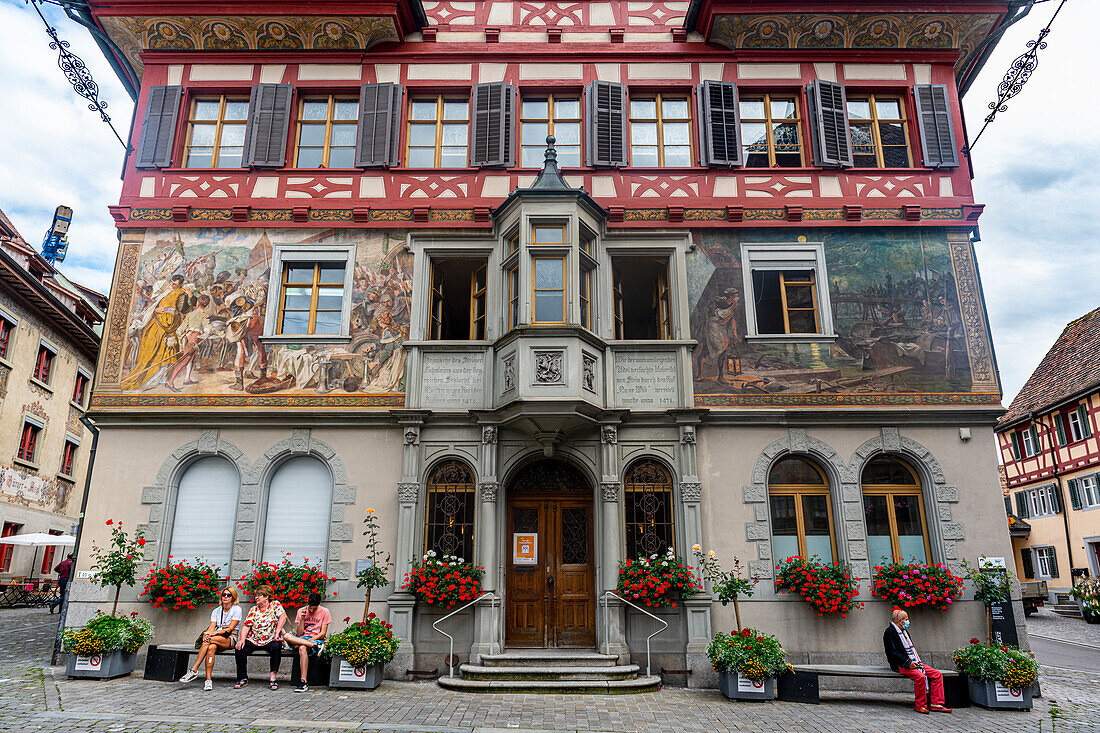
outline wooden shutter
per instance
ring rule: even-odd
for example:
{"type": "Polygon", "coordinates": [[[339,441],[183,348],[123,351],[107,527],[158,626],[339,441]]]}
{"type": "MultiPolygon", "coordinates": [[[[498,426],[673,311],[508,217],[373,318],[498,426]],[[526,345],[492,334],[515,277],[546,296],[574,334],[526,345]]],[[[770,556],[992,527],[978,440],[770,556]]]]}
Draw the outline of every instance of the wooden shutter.
{"type": "Polygon", "coordinates": [[[1051,484],[1049,487],[1052,508],[1055,514],[1061,513],[1062,511],[1060,489],[1057,484],[1051,484]]]}
{"type": "Polygon", "coordinates": [[[512,161],[512,123],[514,115],[514,106],[515,88],[500,82],[474,84],[471,97],[472,121],[470,156],[471,165],[485,167],[508,167],[512,161]]]}
{"type": "Polygon", "coordinates": [[[586,160],[589,165],[609,167],[626,165],[628,148],[627,135],[627,91],[625,86],[619,83],[596,80],[590,83],[586,90],[587,146],[586,160]]]}
{"type": "Polygon", "coordinates": [[[270,84],[262,83],[253,86],[250,100],[248,128],[246,134],[246,162],[249,166],[278,168],[285,165],[290,112],[294,88],[289,84],[270,84]]]}
{"type": "Polygon", "coordinates": [[[387,167],[397,165],[400,116],[402,93],[401,85],[394,83],[365,84],[361,87],[356,155],[356,165],[363,168],[376,167],[387,167]]]}
{"type": "Polygon", "coordinates": [[[701,146],[701,163],[706,166],[742,166],[741,145],[738,112],[738,96],[736,87],[733,83],[712,81],[707,80],[699,85],[697,92],[701,146]]]}
{"type": "Polygon", "coordinates": [[[1022,572],[1024,577],[1029,577],[1034,578],[1035,576],[1032,558],[1032,553],[1030,548],[1024,548],[1021,550],[1022,572]]]}
{"type": "Polygon", "coordinates": [[[1039,434],[1036,425],[1033,423],[1028,429],[1031,435],[1033,448],[1035,451],[1035,455],[1042,453],[1041,445],[1039,439],[1039,434]]]}
{"type": "Polygon", "coordinates": [[[1052,417],[1055,426],[1058,444],[1059,446],[1063,446],[1067,445],[1067,436],[1065,422],[1065,417],[1059,413],[1055,413],[1052,417]]]}
{"type": "Polygon", "coordinates": [[[959,163],[954,131],[952,111],[946,85],[940,84],[915,85],[914,90],[919,128],[924,157],[925,167],[936,168],[957,167],[959,163]]]}
{"type": "Polygon", "coordinates": [[[1088,420],[1089,416],[1085,405],[1083,404],[1076,407],[1082,428],[1083,434],[1083,438],[1088,438],[1092,436],[1090,424],[1088,420]]]}
{"type": "Polygon", "coordinates": [[[1009,434],[1013,456],[1015,460],[1020,460],[1022,456],[1020,441],[1016,430],[1014,428],[1009,434]]]}
{"type": "Polygon", "coordinates": [[[845,89],[838,83],[816,78],[808,87],[809,111],[814,148],[815,164],[822,167],[851,167],[853,163],[850,141],[845,89]]]}
{"type": "Polygon", "coordinates": [[[1025,492],[1016,492],[1015,496],[1017,509],[1016,513],[1018,517],[1025,519],[1029,517],[1027,497],[1025,492]]]}
{"type": "Polygon", "coordinates": [[[1075,510],[1080,510],[1082,506],[1078,481],[1075,479],[1069,479],[1067,482],[1068,491],[1070,499],[1071,508],[1075,510]]]}
{"type": "Polygon", "coordinates": [[[1057,559],[1057,553],[1055,547],[1050,547],[1049,561],[1050,575],[1051,578],[1059,578],[1059,573],[1057,559]]]}
{"type": "Polygon", "coordinates": [[[149,89],[135,166],[140,169],[161,168],[171,166],[174,140],[182,92],[182,86],[154,86],[149,89]]]}

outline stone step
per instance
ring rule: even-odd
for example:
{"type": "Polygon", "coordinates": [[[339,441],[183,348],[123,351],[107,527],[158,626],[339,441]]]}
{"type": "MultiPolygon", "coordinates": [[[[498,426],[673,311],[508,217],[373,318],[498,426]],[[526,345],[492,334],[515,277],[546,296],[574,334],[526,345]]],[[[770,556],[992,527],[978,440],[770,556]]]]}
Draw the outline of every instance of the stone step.
{"type": "Polygon", "coordinates": [[[460,668],[462,678],[469,680],[505,680],[512,681],[523,680],[540,681],[591,680],[601,681],[635,679],[640,669],[638,665],[598,666],[556,666],[542,665],[525,667],[517,666],[483,666],[463,663],[460,668]]]}
{"type": "Polygon", "coordinates": [[[1075,618],[1084,618],[1077,605],[1072,606],[1055,606],[1051,609],[1057,614],[1064,617],[1075,618]]]}
{"type": "Polygon", "coordinates": [[[617,656],[603,654],[593,651],[547,650],[513,651],[506,650],[503,654],[480,655],[481,665],[487,667],[615,667],[618,663],[617,656]]]}
{"type": "Polygon", "coordinates": [[[657,676],[643,676],[635,679],[615,680],[470,680],[457,677],[442,677],[437,681],[442,688],[466,692],[512,693],[555,694],[626,694],[652,692],[660,689],[661,679],[657,676]]]}

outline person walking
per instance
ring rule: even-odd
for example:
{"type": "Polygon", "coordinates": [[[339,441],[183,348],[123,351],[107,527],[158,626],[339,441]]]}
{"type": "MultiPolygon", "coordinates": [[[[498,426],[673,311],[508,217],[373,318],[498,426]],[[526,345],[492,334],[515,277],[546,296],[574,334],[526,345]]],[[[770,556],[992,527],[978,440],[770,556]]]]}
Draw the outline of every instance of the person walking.
{"type": "Polygon", "coordinates": [[[922,661],[908,633],[910,623],[908,615],[903,609],[895,608],[892,615],[892,622],[886,629],[883,636],[884,648],[889,665],[895,671],[909,678],[914,684],[916,712],[926,714],[930,711],[950,713],[952,709],[946,708],[942,673],[922,661]],[[926,685],[931,689],[931,706],[928,705],[926,685]]]}
{"type": "Polygon", "coordinates": [[[70,553],[53,569],[58,576],[59,593],[56,601],[50,604],[49,611],[52,616],[55,608],[60,609],[64,601],[71,574],[74,555],[70,553]]]}

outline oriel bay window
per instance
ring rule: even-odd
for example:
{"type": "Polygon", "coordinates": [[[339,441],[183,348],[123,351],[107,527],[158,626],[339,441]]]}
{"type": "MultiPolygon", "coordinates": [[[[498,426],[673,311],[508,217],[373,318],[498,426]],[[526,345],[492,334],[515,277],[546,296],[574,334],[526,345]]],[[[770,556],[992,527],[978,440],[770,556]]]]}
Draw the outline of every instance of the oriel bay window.
{"type": "Polygon", "coordinates": [[[328,97],[306,98],[301,101],[299,109],[295,166],[299,168],[354,168],[359,112],[359,100],[355,98],[328,97]]]}
{"type": "Polygon", "coordinates": [[[749,167],[801,167],[803,163],[800,110],[797,97],[792,94],[755,94],[742,89],[739,107],[744,166],[749,167]]]}
{"type": "Polygon", "coordinates": [[[434,340],[481,340],[486,338],[486,326],[487,262],[479,258],[432,261],[430,290],[431,294],[428,337],[434,340]]]}
{"type": "Polygon", "coordinates": [[[245,136],[250,100],[246,97],[234,97],[222,95],[218,97],[196,99],[192,102],[185,145],[184,168],[239,168],[243,166],[245,136]]]}
{"type": "Polygon", "coordinates": [[[669,339],[673,335],[667,259],[638,257],[634,258],[614,258],[613,263],[613,314],[616,339],[669,339]]]}
{"type": "Polygon", "coordinates": [[[534,253],[531,259],[531,290],[532,322],[536,324],[564,324],[567,320],[566,257],[564,250],[566,246],[566,228],[564,224],[534,224],[531,230],[531,243],[534,253]]]}
{"type": "Polygon", "coordinates": [[[820,469],[808,460],[790,456],[777,462],[769,472],[768,486],[771,526],[774,555],[777,559],[798,555],[809,558],[816,555],[827,562],[836,558],[828,482],[820,469]]]}
{"type": "Polygon", "coordinates": [[[407,166],[427,168],[453,167],[466,168],[468,163],[469,115],[469,99],[438,97],[414,98],[410,105],[409,117],[407,166]]]}
{"type": "Polygon", "coordinates": [[[865,519],[867,527],[868,559],[874,563],[895,558],[901,561],[915,560],[921,562],[929,562],[930,548],[926,528],[922,493],[919,481],[913,469],[898,459],[882,457],[870,460],[862,472],[862,487],[865,519]]]}
{"type": "Polygon", "coordinates": [[[631,97],[629,102],[630,120],[631,164],[636,167],[660,167],[690,166],[692,162],[690,130],[690,116],[688,99],[683,96],[667,96],[659,94],[651,97],[631,97]]]}
{"type": "Polygon", "coordinates": [[[524,96],[521,105],[520,133],[521,147],[521,167],[537,168],[543,165],[546,148],[546,136],[551,135],[556,138],[557,161],[560,167],[576,167],[581,165],[581,110],[579,97],[549,95],[545,96],[524,96]]]}
{"type": "Polygon", "coordinates": [[[656,461],[643,459],[631,465],[625,473],[623,482],[625,519],[626,555],[629,559],[656,554],[661,555],[674,546],[673,489],[671,476],[666,468],[656,461]]]}
{"type": "Polygon", "coordinates": [[[855,167],[893,167],[906,168],[911,166],[905,109],[901,99],[895,96],[870,94],[866,96],[848,96],[846,105],[849,121],[849,130],[852,147],[852,159],[855,167]]]}
{"type": "Polygon", "coordinates": [[[433,551],[438,555],[452,555],[472,561],[474,552],[474,535],[475,487],[473,475],[470,469],[461,461],[447,461],[432,469],[427,482],[426,507],[425,552],[433,551]]]}

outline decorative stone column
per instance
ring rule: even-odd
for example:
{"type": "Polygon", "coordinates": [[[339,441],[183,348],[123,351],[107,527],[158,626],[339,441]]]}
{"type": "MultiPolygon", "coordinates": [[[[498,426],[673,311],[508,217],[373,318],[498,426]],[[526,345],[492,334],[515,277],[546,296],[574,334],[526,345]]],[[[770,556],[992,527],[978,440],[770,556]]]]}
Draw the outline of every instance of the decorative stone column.
{"type": "MultiPolygon", "coordinates": [[[[602,477],[600,487],[601,575],[597,582],[598,599],[602,599],[606,591],[614,591],[617,584],[618,568],[623,556],[621,493],[621,482],[619,474],[618,441],[617,424],[603,424],[601,428],[601,447],[600,456],[602,477]]],[[[620,662],[629,662],[629,650],[626,640],[626,617],[624,604],[611,597],[606,606],[607,618],[604,618],[605,610],[602,600],[598,600],[597,637],[600,641],[600,652],[606,648],[608,653],[618,655],[620,662]]]]}
{"type": "Polygon", "coordinates": [[[496,473],[498,438],[498,427],[494,425],[482,426],[481,479],[478,485],[478,516],[475,534],[476,539],[475,558],[486,569],[482,581],[483,592],[491,591],[496,593],[498,600],[486,599],[474,607],[474,629],[471,660],[480,654],[499,653],[502,649],[503,607],[501,603],[501,590],[503,586],[498,559],[499,532],[497,510],[500,488],[496,473]]]}
{"type": "MultiPolygon", "coordinates": [[[[704,545],[701,514],[702,486],[697,474],[696,445],[697,416],[693,414],[677,416],[680,427],[680,506],[682,514],[683,542],[683,552],[690,553],[695,545],[704,545]]],[[[688,679],[689,687],[713,687],[716,683],[712,667],[705,653],[711,639],[711,613],[712,599],[708,591],[685,600],[683,604],[685,609],[687,640],[685,652],[687,665],[694,672],[688,679]]],[[[696,573],[697,582],[702,583],[701,573],[697,568],[696,573]]]]}
{"type": "MultiPolygon", "coordinates": [[[[395,585],[400,583],[410,568],[410,560],[417,554],[414,547],[420,490],[419,473],[419,447],[421,418],[403,419],[402,479],[397,486],[399,508],[397,530],[397,546],[395,556],[395,585]]],[[[414,653],[413,630],[415,599],[411,594],[395,588],[395,592],[388,598],[389,618],[395,637],[400,641],[396,658],[387,667],[386,676],[390,678],[403,679],[408,670],[414,668],[414,653]]]]}

